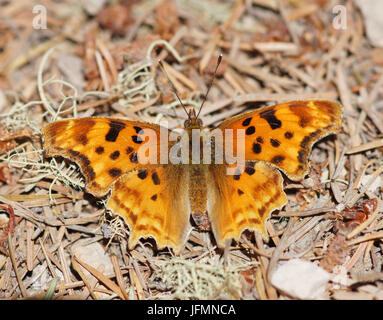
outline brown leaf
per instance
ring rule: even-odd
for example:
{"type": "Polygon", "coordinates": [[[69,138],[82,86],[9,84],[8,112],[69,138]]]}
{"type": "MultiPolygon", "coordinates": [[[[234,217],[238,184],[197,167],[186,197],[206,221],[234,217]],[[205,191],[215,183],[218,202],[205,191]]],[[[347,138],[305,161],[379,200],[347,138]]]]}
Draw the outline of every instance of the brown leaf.
{"type": "Polygon", "coordinates": [[[356,227],[365,221],[366,221],[369,216],[376,210],[378,203],[376,198],[375,198],[364,201],[362,204],[357,204],[352,207],[345,207],[343,211],[334,213],[338,217],[344,221],[338,221],[335,226],[335,230],[338,230],[344,233],[348,233],[356,227]]]}
{"type": "Polygon", "coordinates": [[[320,265],[321,267],[330,272],[332,271],[335,266],[340,265],[344,263],[349,253],[349,248],[346,242],[346,238],[344,234],[338,233],[332,240],[328,246],[327,251],[323,259],[321,260],[320,265]]]}
{"type": "Polygon", "coordinates": [[[0,167],[0,181],[1,181],[7,184],[11,184],[12,182],[12,178],[9,167],[8,166],[6,163],[3,163],[0,167]]]}

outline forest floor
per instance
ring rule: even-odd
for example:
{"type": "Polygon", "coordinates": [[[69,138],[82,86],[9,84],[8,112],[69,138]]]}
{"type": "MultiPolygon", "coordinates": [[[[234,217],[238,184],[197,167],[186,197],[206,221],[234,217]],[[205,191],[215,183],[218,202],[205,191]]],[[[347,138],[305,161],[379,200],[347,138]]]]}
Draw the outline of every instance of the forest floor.
{"type": "Polygon", "coordinates": [[[124,0],[60,1],[0,1],[0,299],[38,298],[58,299],[383,299],[382,274],[383,234],[382,180],[383,162],[383,36],[374,26],[380,11],[373,8],[375,1],[361,1],[301,0],[153,1],[124,0]],[[170,128],[181,127],[187,117],[157,60],[161,60],[184,105],[200,108],[221,53],[223,58],[201,114],[204,125],[211,128],[229,117],[264,106],[288,101],[321,99],[337,101],[343,105],[343,128],[339,134],[326,137],[315,144],[310,155],[310,173],[301,181],[283,180],[288,201],[281,211],[273,211],[265,225],[269,239],[262,238],[258,232],[245,231],[240,239],[224,249],[217,247],[213,234],[193,228],[179,255],[168,249],[158,250],[154,239],[143,239],[134,249],[128,250],[129,228],[120,216],[112,216],[105,208],[107,198],[99,199],[84,191],[85,180],[76,164],[61,158],[44,156],[41,130],[46,124],[59,119],[90,117],[109,117],[156,123],[167,120],[170,128]]]}

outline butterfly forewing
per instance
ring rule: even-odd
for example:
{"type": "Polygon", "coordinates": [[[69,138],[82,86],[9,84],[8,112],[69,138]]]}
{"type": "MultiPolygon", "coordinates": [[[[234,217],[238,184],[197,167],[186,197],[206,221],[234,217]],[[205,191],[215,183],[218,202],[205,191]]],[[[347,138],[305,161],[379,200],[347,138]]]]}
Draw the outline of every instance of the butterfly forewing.
{"type": "MultiPolygon", "coordinates": [[[[109,191],[112,184],[125,173],[142,168],[146,168],[158,165],[159,161],[153,161],[155,164],[148,163],[142,164],[139,158],[139,149],[145,142],[149,144],[151,143],[145,131],[149,132],[156,135],[154,144],[157,144],[156,148],[159,152],[160,148],[160,126],[152,124],[125,120],[121,120],[105,118],[82,118],[57,121],[48,125],[43,129],[44,147],[47,156],[61,155],[75,161],[79,166],[86,179],[88,191],[97,196],[103,196],[109,191]]],[[[162,127],[162,130],[168,130],[162,127]]]]}
{"type": "MultiPolygon", "coordinates": [[[[229,119],[220,124],[218,128],[223,130],[228,129],[233,129],[236,138],[238,129],[244,130],[244,136],[245,140],[239,140],[238,143],[243,143],[245,147],[245,160],[250,161],[265,161],[281,170],[290,178],[294,180],[302,179],[308,170],[308,159],[313,143],[321,138],[330,134],[340,132],[342,120],[342,109],[341,105],[335,102],[322,100],[315,100],[313,101],[294,101],[261,108],[229,119]]],[[[234,152],[237,150],[237,142],[234,137],[234,152]]]]}

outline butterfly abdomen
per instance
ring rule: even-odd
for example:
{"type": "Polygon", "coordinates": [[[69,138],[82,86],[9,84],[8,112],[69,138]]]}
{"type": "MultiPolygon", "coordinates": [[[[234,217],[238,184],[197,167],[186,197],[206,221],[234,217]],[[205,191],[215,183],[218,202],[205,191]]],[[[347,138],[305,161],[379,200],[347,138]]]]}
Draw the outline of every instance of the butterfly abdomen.
{"type": "Polygon", "coordinates": [[[207,199],[207,191],[206,174],[205,165],[192,164],[188,166],[190,171],[189,190],[189,195],[191,211],[194,220],[197,226],[202,230],[210,230],[210,223],[208,218],[206,209],[207,199]]]}

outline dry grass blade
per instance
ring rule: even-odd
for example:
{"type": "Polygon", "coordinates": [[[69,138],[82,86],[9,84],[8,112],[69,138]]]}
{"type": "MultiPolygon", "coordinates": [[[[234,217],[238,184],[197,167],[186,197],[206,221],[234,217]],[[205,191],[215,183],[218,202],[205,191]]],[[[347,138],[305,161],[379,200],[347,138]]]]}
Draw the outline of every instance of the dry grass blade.
{"type": "Polygon", "coordinates": [[[285,231],[282,236],[277,247],[276,247],[270,260],[269,263],[267,271],[267,279],[269,283],[270,281],[272,272],[274,269],[280,257],[289,244],[288,239],[290,237],[291,233],[294,223],[294,218],[290,218],[285,231]]]}
{"type": "Polygon", "coordinates": [[[129,300],[129,297],[126,291],[126,289],[123,277],[121,271],[119,263],[117,256],[113,255],[111,255],[111,259],[116,277],[117,282],[123,295],[125,300],[129,300]]]}
{"type": "Polygon", "coordinates": [[[346,151],[346,154],[351,154],[358,153],[373,149],[379,148],[383,146],[383,139],[376,139],[378,140],[371,141],[367,143],[360,145],[361,146],[352,147],[346,151]]]}
{"type": "Polygon", "coordinates": [[[259,293],[261,301],[262,300],[268,300],[266,294],[264,285],[263,281],[262,272],[260,268],[257,268],[256,272],[255,277],[257,292],[259,293]]]}
{"type": "Polygon", "coordinates": [[[98,300],[96,295],[95,294],[91,285],[87,278],[81,269],[80,265],[81,264],[77,262],[77,259],[75,255],[72,258],[72,263],[73,267],[79,275],[85,284],[90,294],[94,300],[98,300]]]}
{"type": "Polygon", "coordinates": [[[24,298],[28,296],[26,289],[22,280],[22,278],[18,269],[18,265],[16,261],[16,254],[15,249],[12,238],[11,233],[8,233],[8,239],[9,253],[13,268],[16,275],[16,277],[21,293],[24,298]]]}
{"type": "Polygon", "coordinates": [[[27,234],[27,267],[28,271],[32,271],[34,266],[34,260],[33,262],[34,256],[33,258],[34,248],[34,244],[32,239],[33,231],[33,225],[31,222],[27,221],[24,223],[26,224],[27,234]]]}
{"type": "Polygon", "coordinates": [[[377,232],[373,233],[366,235],[360,237],[349,241],[348,244],[350,246],[360,243],[365,242],[371,240],[378,239],[382,239],[383,237],[383,232],[377,232]]]}

